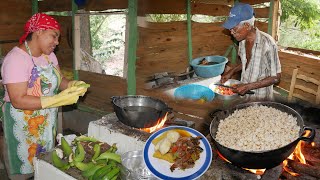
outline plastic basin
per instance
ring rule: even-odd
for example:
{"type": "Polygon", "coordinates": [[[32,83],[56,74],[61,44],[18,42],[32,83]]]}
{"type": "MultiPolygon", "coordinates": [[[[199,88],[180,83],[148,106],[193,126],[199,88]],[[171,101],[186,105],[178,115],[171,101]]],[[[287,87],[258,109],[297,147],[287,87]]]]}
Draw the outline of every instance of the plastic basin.
{"type": "Polygon", "coordinates": [[[202,77],[207,78],[216,76],[220,75],[224,72],[225,66],[228,61],[228,60],[226,57],[222,56],[203,56],[205,57],[200,57],[192,60],[190,63],[190,64],[193,68],[195,71],[196,75],[202,77]],[[199,64],[204,58],[209,62],[215,62],[218,64],[206,65],[199,65],[199,64]]]}
{"type": "Polygon", "coordinates": [[[175,90],[174,95],[175,98],[180,99],[185,99],[194,100],[205,99],[207,103],[208,102],[213,100],[215,96],[214,92],[209,88],[205,86],[194,84],[187,84],[189,85],[185,85],[181,86],[175,90]]]}

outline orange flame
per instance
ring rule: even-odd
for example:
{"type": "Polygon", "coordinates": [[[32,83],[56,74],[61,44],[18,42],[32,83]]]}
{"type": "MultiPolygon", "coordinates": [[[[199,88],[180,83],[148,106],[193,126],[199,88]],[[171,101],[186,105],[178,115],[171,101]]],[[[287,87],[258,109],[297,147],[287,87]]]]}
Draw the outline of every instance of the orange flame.
{"type": "MultiPolygon", "coordinates": [[[[287,159],[294,160],[295,160],[303,164],[307,164],[307,163],[303,154],[301,150],[302,148],[302,141],[299,141],[294,151],[287,159]]],[[[292,171],[288,166],[288,160],[284,160],[283,163],[283,169],[293,176],[298,176],[299,174],[292,171]]],[[[310,135],[311,131],[307,130],[305,134],[303,136],[305,137],[310,135]]],[[[311,145],[314,146],[315,144],[313,141],[311,145]]]]}
{"type": "Polygon", "coordinates": [[[266,170],[267,169],[252,169],[242,168],[253,173],[257,175],[263,175],[266,170]]]}
{"type": "Polygon", "coordinates": [[[229,163],[232,163],[224,157],[219,151],[216,151],[219,157],[223,160],[229,163]]]}
{"type": "MultiPolygon", "coordinates": [[[[253,169],[243,168],[243,169],[248,171],[257,175],[263,175],[266,169],[253,169]]],[[[218,150],[217,152],[218,156],[223,160],[229,163],[232,163],[224,157],[218,150]]]]}
{"type": "Polygon", "coordinates": [[[162,118],[161,118],[158,120],[156,125],[152,127],[146,128],[140,128],[139,130],[145,131],[146,132],[151,133],[159,129],[164,126],[165,122],[167,121],[167,117],[168,113],[166,113],[166,115],[162,118]]]}

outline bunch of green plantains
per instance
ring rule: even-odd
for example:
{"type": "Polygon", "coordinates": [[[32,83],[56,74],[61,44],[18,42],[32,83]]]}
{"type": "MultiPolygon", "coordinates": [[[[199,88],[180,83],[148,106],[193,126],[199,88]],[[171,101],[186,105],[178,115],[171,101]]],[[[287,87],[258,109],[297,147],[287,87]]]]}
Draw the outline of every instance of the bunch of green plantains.
{"type": "Polygon", "coordinates": [[[63,136],[61,139],[61,149],[57,147],[52,152],[51,156],[53,165],[62,171],[66,171],[72,168],[75,168],[81,171],[81,174],[84,179],[95,180],[114,180],[119,179],[121,167],[122,169],[123,167],[121,164],[121,156],[118,154],[116,154],[117,149],[116,144],[110,145],[103,142],[99,142],[96,138],[84,136],[76,137],[71,146],[70,146],[63,136]]]}

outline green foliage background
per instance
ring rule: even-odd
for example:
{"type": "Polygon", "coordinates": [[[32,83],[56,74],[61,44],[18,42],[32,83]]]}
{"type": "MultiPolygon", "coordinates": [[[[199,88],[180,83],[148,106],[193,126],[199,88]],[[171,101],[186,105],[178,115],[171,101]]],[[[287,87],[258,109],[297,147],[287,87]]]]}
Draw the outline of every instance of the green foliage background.
{"type": "MultiPolygon", "coordinates": [[[[116,51],[120,50],[120,47],[124,46],[124,35],[122,31],[118,31],[108,27],[110,24],[115,22],[116,20],[125,19],[125,15],[101,15],[99,16],[90,16],[90,27],[92,43],[93,55],[97,60],[101,61],[105,61],[105,60],[110,58],[110,56],[116,53],[116,51]]],[[[119,28],[124,29],[124,25],[119,28]]]]}
{"type": "Polygon", "coordinates": [[[282,14],[281,19],[280,34],[279,45],[289,47],[294,47],[313,50],[320,51],[320,0],[281,0],[282,14]]]}

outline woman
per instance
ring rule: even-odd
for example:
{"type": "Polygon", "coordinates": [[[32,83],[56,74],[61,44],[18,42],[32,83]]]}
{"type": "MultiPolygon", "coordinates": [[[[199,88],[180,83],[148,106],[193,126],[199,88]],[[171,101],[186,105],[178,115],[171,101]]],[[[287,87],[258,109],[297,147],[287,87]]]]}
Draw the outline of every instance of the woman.
{"type": "Polygon", "coordinates": [[[50,16],[42,13],[39,13],[32,16],[26,24],[24,29],[25,33],[20,39],[20,44],[12,49],[5,57],[2,67],[2,74],[5,91],[3,110],[3,124],[5,141],[4,146],[4,156],[6,168],[11,179],[25,179],[32,176],[33,170],[33,157],[39,153],[47,151],[53,148],[56,131],[57,107],[64,105],[69,105],[77,102],[79,96],[83,96],[87,88],[77,86],[85,83],[82,81],[69,81],[63,77],[59,70],[58,61],[53,51],[59,43],[60,31],[60,26],[57,21],[50,16]],[[57,94],[60,89],[64,91],[57,94]]]}

